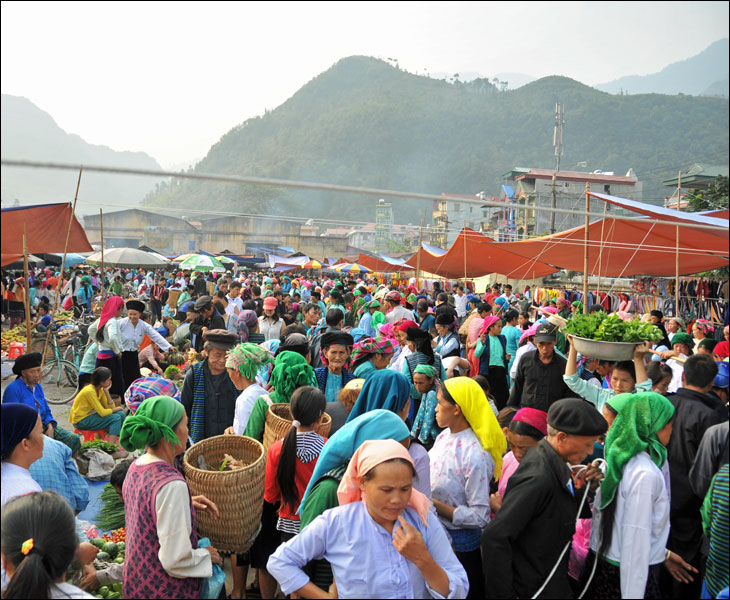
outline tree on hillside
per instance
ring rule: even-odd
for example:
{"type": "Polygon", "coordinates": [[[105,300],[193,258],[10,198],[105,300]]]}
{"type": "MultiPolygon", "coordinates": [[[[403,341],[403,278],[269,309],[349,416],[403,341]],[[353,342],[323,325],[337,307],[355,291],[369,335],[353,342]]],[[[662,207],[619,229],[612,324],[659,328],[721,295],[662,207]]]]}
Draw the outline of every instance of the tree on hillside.
{"type": "Polygon", "coordinates": [[[728,177],[718,176],[714,183],[705,190],[701,191],[695,190],[690,190],[689,199],[689,208],[691,212],[726,209],[729,207],[728,177]]]}

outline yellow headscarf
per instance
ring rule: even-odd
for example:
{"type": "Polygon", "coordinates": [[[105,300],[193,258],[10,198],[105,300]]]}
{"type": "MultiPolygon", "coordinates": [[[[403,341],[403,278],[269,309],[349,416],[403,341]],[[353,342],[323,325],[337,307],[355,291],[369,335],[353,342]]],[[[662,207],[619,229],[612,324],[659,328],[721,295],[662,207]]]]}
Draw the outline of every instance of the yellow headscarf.
{"type": "Polygon", "coordinates": [[[507,447],[506,438],[490,406],[483,390],[479,384],[469,377],[458,377],[445,380],[446,389],[459,407],[479,440],[483,449],[490,454],[495,464],[494,478],[499,481],[502,471],[502,459],[507,447]]]}

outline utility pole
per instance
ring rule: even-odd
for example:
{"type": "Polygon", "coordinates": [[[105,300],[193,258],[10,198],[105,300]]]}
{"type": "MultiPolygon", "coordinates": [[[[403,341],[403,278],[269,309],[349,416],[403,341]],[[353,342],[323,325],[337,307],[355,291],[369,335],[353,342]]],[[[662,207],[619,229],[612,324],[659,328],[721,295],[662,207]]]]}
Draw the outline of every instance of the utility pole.
{"type": "MultiPolygon", "coordinates": [[[[556,103],[555,108],[555,120],[553,144],[556,158],[556,170],[553,175],[552,180],[552,194],[551,207],[554,211],[556,207],[556,186],[557,188],[556,176],[560,168],[560,160],[563,150],[563,136],[564,114],[564,105],[561,103],[556,103]]],[[[555,212],[551,212],[550,219],[550,230],[551,234],[555,234],[555,212]]]]}

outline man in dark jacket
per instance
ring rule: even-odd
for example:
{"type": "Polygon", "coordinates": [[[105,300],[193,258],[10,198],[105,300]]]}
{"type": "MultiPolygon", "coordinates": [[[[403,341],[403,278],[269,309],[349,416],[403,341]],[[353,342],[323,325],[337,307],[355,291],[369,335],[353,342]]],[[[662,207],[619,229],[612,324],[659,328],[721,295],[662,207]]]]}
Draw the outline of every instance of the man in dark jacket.
{"type": "MultiPolygon", "coordinates": [[[[589,467],[575,484],[568,464],[580,464],[593,450],[593,444],[607,429],[607,423],[593,405],[580,399],[570,398],[553,403],[548,412],[548,437],[540,441],[537,447],[528,450],[517,471],[511,476],[506,489],[502,507],[485,529],[481,541],[486,595],[491,598],[531,598],[547,583],[538,598],[573,598],[568,576],[569,546],[575,531],[577,512],[585,490],[585,481],[590,483],[589,495],[594,492],[603,476],[599,467],[589,467]],[[556,563],[560,563],[552,577],[548,577],[556,563]]],[[[590,518],[590,510],[587,502],[583,505],[581,517],[590,518]]]]}
{"type": "Polygon", "coordinates": [[[314,337],[310,343],[310,364],[314,369],[324,366],[321,356],[321,337],[326,333],[339,332],[344,325],[344,319],[341,310],[337,309],[329,309],[326,314],[325,319],[327,327],[314,337]]]}
{"type": "MultiPolygon", "coordinates": [[[[718,401],[707,394],[712,388],[717,371],[717,366],[710,355],[698,355],[689,356],[685,363],[683,377],[684,386],[670,399],[675,408],[672,434],[668,447],[667,461],[669,465],[671,497],[670,516],[671,528],[667,548],[695,567],[700,568],[700,552],[702,537],[702,521],[700,511],[703,499],[695,495],[689,482],[689,474],[705,431],[724,420],[718,410],[718,401]]],[[[686,584],[677,582],[662,570],[662,596],[668,598],[699,598],[702,582],[699,576],[694,576],[694,582],[686,584]]]]}
{"type": "Polygon", "coordinates": [[[216,310],[212,303],[212,298],[209,296],[201,296],[195,303],[194,307],[199,316],[194,321],[190,326],[191,341],[195,350],[199,352],[203,349],[204,341],[203,336],[209,330],[219,329],[226,330],[226,325],[224,319],[216,310]]]}
{"type": "Polygon", "coordinates": [[[535,337],[536,350],[524,354],[520,360],[507,406],[518,408],[533,408],[546,412],[553,403],[562,398],[576,396],[565,383],[563,377],[566,365],[566,360],[555,352],[557,328],[547,323],[542,325],[537,329],[535,337]]]}
{"type": "Polygon", "coordinates": [[[236,344],[237,338],[235,334],[222,329],[206,331],[201,336],[205,341],[209,356],[203,361],[194,365],[186,375],[181,393],[181,400],[189,419],[188,427],[192,444],[215,435],[221,435],[232,425],[235,414],[235,407],[239,392],[228,375],[226,368],[226,354],[236,344]]]}

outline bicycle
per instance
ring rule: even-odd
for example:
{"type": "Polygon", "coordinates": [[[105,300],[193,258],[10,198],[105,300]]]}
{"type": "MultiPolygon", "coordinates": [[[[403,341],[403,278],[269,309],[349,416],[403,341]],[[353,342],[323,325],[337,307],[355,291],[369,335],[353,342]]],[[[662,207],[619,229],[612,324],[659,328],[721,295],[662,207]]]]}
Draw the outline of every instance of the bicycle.
{"type": "MultiPolygon", "coordinates": [[[[64,358],[61,351],[61,344],[57,333],[52,332],[46,352],[45,362],[42,372],[40,381],[47,403],[56,405],[69,403],[76,395],[78,386],[79,374],[78,366],[64,358]]],[[[30,351],[42,353],[45,343],[45,335],[31,342],[30,351]]],[[[69,343],[70,339],[64,341],[69,343]]]]}

